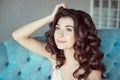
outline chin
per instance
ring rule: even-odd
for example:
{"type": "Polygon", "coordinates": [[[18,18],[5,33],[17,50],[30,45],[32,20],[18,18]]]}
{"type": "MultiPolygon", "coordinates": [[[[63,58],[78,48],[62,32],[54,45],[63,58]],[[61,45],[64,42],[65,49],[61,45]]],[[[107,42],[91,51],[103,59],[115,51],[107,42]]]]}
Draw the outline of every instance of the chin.
{"type": "Polygon", "coordinates": [[[63,50],[65,48],[61,47],[56,47],[59,49],[63,50]]]}
{"type": "Polygon", "coordinates": [[[66,48],[63,46],[57,46],[57,48],[62,50],[66,48]]]}

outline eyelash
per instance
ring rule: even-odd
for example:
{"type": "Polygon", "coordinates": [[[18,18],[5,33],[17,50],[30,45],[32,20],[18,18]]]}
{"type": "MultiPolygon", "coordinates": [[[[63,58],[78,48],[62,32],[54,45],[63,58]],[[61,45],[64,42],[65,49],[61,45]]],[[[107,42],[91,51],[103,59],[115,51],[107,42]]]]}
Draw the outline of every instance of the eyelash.
{"type": "MultiPolygon", "coordinates": [[[[64,29],[69,32],[72,32],[72,30],[73,29],[69,28],[64,29]]],[[[55,29],[56,30],[60,30],[60,28],[56,26],[55,29]]]]}
{"type": "Polygon", "coordinates": [[[72,31],[72,29],[68,28],[65,29],[70,32],[72,31]]]}
{"type": "Polygon", "coordinates": [[[59,30],[60,28],[59,27],[55,27],[55,30],[59,30]]]}

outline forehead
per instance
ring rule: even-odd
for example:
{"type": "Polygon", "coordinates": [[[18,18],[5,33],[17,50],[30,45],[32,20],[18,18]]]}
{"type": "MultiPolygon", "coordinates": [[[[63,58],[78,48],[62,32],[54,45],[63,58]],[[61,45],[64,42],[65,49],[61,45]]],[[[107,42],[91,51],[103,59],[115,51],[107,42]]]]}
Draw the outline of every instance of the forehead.
{"type": "Polygon", "coordinates": [[[56,24],[63,25],[69,25],[74,26],[74,22],[72,18],[70,17],[61,17],[58,21],[58,23],[56,24]]]}

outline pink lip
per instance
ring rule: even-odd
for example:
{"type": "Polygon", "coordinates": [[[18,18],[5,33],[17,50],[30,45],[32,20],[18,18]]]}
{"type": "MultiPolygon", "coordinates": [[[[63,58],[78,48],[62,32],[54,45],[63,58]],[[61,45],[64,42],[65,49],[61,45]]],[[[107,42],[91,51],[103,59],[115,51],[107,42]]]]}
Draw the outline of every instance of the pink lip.
{"type": "Polygon", "coordinates": [[[66,41],[61,40],[57,40],[58,43],[65,43],[66,41]]]}

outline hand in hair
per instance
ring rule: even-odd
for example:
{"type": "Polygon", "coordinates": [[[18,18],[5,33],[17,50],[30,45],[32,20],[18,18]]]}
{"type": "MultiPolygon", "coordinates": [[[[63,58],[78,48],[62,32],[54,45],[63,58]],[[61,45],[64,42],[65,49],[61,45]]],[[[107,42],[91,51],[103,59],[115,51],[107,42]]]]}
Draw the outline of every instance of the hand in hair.
{"type": "Polygon", "coordinates": [[[62,7],[63,8],[67,8],[67,7],[66,3],[63,3],[56,5],[51,15],[54,20],[54,17],[56,14],[58,10],[58,9],[62,7]]]}

